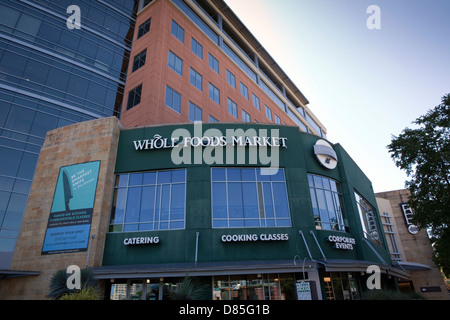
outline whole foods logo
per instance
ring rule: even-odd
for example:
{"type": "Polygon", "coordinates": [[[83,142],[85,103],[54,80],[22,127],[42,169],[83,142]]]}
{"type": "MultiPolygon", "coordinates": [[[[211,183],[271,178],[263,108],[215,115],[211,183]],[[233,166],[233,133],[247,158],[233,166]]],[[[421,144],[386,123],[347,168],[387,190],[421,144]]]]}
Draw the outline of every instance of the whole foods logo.
{"type": "Polygon", "coordinates": [[[314,146],[314,153],[320,164],[328,169],[332,169],[336,168],[338,160],[336,153],[332,147],[327,141],[323,140],[318,140],[314,146]]]}

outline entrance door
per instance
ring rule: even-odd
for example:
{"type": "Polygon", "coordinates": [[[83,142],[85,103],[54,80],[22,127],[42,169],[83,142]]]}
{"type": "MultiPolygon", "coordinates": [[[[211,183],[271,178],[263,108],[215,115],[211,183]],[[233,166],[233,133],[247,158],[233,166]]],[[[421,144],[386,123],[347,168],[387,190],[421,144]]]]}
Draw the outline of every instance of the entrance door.
{"type": "Polygon", "coordinates": [[[358,282],[355,273],[345,272],[325,272],[323,280],[324,280],[326,292],[326,296],[328,300],[360,300],[360,292],[358,282]]]}

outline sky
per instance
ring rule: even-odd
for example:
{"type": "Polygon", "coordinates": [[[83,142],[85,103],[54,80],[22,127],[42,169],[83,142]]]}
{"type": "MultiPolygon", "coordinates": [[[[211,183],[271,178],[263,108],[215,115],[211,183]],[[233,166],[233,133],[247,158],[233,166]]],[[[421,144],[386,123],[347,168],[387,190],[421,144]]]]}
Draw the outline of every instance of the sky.
{"type": "Polygon", "coordinates": [[[393,135],[398,136],[406,127],[415,128],[413,121],[441,103],[442,97],[450,92],[450,0],[247,0],[225,0],[228,5],[291,79],[310,102],[308,106],[327,129],[327,139],[333,143],[340,143],[371,181],[375,192],[403,189],[408,178],[405,173],[396,167],[387,149],[393,135]],[[373,11],[366,12],[371,4],[379,7],[379,14],[373,11]],[[378,23],[379,29],[368,28],[367,21],[371,25],[378,23]]]}

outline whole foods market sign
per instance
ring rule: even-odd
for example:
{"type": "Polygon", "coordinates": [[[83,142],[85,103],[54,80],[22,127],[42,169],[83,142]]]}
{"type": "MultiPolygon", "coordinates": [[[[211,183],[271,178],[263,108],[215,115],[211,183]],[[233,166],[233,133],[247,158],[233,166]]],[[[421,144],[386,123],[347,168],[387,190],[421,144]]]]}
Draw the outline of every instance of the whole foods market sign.
{"type": "MultiPolygon", "coordinates": [[[[195,123],[193,127],[193,136],[189,130],[182,128],[175,129],[169,138],[156,134],[148,139],[132,140],[134,150],[140,152],[150,150],[172,149],[171,154],[171,160],[176,165],[204,164],[209,165],[236,164],[244,164],[268,166],[272,169],[278,169],[279,165],[279,152],[280,148],[287,148],[287,138],[279,136],[279,129],[258,129],[250,128],[246,130],[240,129],[226,129],[225,134],[217,128],[213,128],[203,131],[201,123],[195,123]]],[[[277,171],[268,171],[272,174],[276,174],[277,171]]]]}

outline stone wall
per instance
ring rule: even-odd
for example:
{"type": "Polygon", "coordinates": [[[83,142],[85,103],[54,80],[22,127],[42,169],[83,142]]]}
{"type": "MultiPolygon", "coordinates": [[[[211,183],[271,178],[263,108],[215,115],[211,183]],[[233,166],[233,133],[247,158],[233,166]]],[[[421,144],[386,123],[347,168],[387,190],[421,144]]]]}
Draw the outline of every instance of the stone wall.
{"type": "Polygon", "coordinates": [[[415,236],[408,231],[400,204],[408,202],[410,194],[408,190],[398,190],[394,191],[377,193],[375,197],[389,200],[395,221],[396,227],[401,243],[403,250],[403,254],[402,258],[407,262],[429,266],[430,270],[408,271],[410,275],[415,291],[421,294],[427,299],[431,300],[442,299],[449,299],[449,295],[446,288],[443,277],[438,268],[434,263],[432,259],[433,249],[426,230],[420,230],[415,236]],[[441,287],[441,292],[421,292],[422,287],[441,287]]]}

